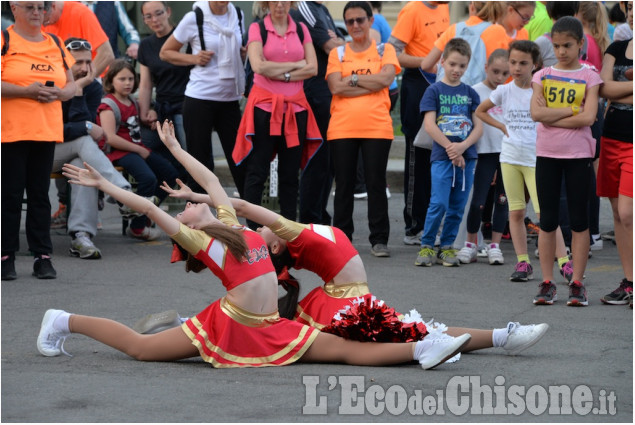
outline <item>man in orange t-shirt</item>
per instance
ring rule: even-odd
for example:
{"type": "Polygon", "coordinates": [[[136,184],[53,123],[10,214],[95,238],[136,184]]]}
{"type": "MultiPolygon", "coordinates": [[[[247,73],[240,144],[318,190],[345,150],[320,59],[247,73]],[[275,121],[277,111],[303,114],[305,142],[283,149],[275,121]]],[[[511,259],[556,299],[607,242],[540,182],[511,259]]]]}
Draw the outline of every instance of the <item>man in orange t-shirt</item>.
{"type": "Polygon", "coordinates": [[[93,67],[96,75],[102,75],[110,64],[114,59],[114,54],[108,38],[94,13],[86,6],[78,2],[72,1],[53,1],[45,19],[44,31],[57,35],[61,40],[65,40],[71,37],[76,37],[84,39],[90,42],[93,52],[93,67]]]}
{"type": "Polygon", "coordinates": [[[420,234],[423,229],[430,198],[430,151],[422,148],[414,148],[413,141],[422,124],[422,117],[419,111],[419,103],[429,83],[435,81],[436,76],[432,74],[425,76],[419,66],[423,57],[427,55],[437,39],[448,27],[450,22],[448,2],[413,1],[406,4],[399,14],[388,43],[394,44],[400,65],[404,68],[401,91],[401,123],[406,142],[404,176],[404,195],[405,205],[404,209],[405,231],[404,243],[410,245],[420,245],[420,234]]]}

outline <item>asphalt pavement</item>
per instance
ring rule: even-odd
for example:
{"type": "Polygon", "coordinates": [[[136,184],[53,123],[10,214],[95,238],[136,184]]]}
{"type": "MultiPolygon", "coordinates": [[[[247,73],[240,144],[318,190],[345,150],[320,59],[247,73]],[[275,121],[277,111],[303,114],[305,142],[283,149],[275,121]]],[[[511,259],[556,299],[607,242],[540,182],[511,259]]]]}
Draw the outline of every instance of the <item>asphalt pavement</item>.
{"type": "MultiPolygon", "coordinates": [[[[579,308],[566,307],[567,287],[561,279],[558,283],[559,301],[552,306],[533,306],[532,301],[541,277],[537,259],[532,256],[536,278],[528,283],[509,282],[515,259],[511,242],[502,242],[506,265],[490,267],[485,260],[455,268],[413,266],[419,247],[403,245],[403,195],[394,191],[389,201],[391,222],[390,259],[370,256],[365,201],[355,201],[355,244],[366,266],[372,293],[399,311],[418,310],[422,316],[454,326],[477,328],[505,327],[508,321],[550,324],[550,330],[539,343],[517,356],[506,356],[503,349],[490,349],[463,355],[460,361],[423,372],[417,364],[385,367],[361,367],[325,364],[296,364],[279,368],[216,369],[199,359],[170,363],[142,363],[82,335],[70,335],[64,348],[74,356],[42,357],[36,349],[36,339],[43,314],[49,308],[111,318],[130,325],[147,313],[176,308],[182,316],[194,314],[225,293],[220,282],[208,272],[184,274],[183,264],[169,264],[171,245],[166,237],[154,242],[140,242],[121,235],[121,222],[115,207],[109,204],[101,214],[103,227],[94,241],[104,254],[101,260],[83,260],[68,256],[69,237],[60,230],[52,230],[54,264],[59,275],[56,280],[38,280],[31,276],[32,259],[24,253],[16,258],[18,280],[1,283],[2,317],[1,421],[10,422],[478,422],[633,422],[633,312],[626,306],[604,306],[598,299],[615,288],[623,276],[614,244],[605,241],[603,250],[594,251],[585,274],[590,306],[579,308]]],[[[318,277],[300,270],[301,296],[320,283],[318,277]]],[[[607,201],[602,199],[601,231],[611,230],[612,220],[607,201]]],[[[22,250],[27,249],[23,221],[21,235],[22,250]]]]}

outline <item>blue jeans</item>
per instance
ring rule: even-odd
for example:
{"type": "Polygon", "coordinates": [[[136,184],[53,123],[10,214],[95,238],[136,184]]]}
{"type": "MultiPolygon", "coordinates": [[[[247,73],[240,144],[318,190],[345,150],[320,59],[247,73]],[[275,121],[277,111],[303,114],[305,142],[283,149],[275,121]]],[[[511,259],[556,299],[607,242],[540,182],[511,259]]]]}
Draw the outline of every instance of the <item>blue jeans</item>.
{"type": "Polygon", "coordinates": [[[445,214],[445,219],[440,242],[442,247],[451,246],[456,238],[462,218],[465,206],[468,199],[474,176],[475,159],[467,159],[465,169],[455,167],[450,160],[432,161],[431,166],[431,196],[421,241],[422,245],[434,246],[435,239],[442,220],[445,214]]]}
{"type": "MultiPolygon", "coordinates": [[[[168,194],[158,186],[165,180],[171,187],[175,185],[175,181],[178,176],[178,172],[168,160],[153,151],[145,161],[141,156],[135,153],[130,153],[123,157],[113,162],[116,166],[122,166],[137,181],[137,194],[144,197],[156,195],[162,202],[168,194]]],[[[132,220],[130,227],[135,230],[146,227],[146,216],[141,216],[132,220]]]]}

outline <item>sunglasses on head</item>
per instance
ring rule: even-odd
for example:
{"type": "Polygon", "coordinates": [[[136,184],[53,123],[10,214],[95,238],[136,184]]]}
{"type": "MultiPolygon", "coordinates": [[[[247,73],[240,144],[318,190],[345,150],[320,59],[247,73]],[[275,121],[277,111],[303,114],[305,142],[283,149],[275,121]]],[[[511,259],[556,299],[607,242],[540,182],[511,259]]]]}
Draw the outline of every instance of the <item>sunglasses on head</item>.
{"type": "Polygon", "coordinates": [[[361,25],[366,22],[367,18],[368,19],[369,18],[366,16],[361,17],[353,18],[345,20],[345,24],[348,26],[352,26],[356,23],[359,25],[361,25]]]}
{"type": "Polygon", "coordinates": [[[77,40],[69,42],[65,47],[69,50],[87,50],[92,51],[92,47],[90,43],[91,42],[86,41],[77,40]]]}

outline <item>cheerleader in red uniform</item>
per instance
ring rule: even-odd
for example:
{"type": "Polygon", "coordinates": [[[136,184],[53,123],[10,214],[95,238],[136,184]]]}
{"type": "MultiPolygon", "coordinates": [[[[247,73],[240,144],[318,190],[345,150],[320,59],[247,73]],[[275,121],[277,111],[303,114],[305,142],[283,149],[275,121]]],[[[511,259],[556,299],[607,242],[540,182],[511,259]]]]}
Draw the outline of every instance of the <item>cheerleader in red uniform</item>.
{"type": "MultiPolygon", "coordinates": [[[[266,242],[278,274],[287,276],[282,280],[289,280],[288,268],[305,269],[315,273],[324,281],[324,285],[315,288],[298,303],[294,319],[301,323],[349,338],[365,340],[378,338],[374,335],[355,335],[358,329],[349,330],[345,319],[333,320],[335,315],[365,314],[361,319],[358,315],[351,322],[358,323],[367,319],[374,320],[372,313],[385,315],[386,309],[393,311],[382,303],[379,310],[375,308],[379,304],[368,288],[366,271],[360,256],[346,235],[339,228],[323,225],[297,223],[263,207],[238,199],[231,199],[232,205],[236,210],[237,215],[265,225],[257,230],[266,242]],[[352,307],[354,311],[341,312],[352,307]]],[[[439,329],[444,330],[447,335],[456,336],[466,333],[473,335],[471,341],[461,351],[468,351],[501,346],[510,354],[516,354],[536,343],[548,329],[548,324],[522,325],[516,322],[511,322],[504,328],[490,330],[448,327],[442,324],[436,324],[439,329]]],[[[165,184],[161,186],[173,197],[201,202],[209,201],[209,196],[193,193],[183,182],[177,181],[181,187],[176,191],[165,184]]],[[[403,315],[396,313],[387,316],[403,321],[403,315]]],[[[386,327],[385,321],[376,320],[377,327],[386,327]]],[[[366,323],[363,328],[368,329],[373,327],[366,323]]],[[[413,317],[407,317],[405,321],[411,321],[413,317]]]]}
{"type": "MultiPolygon", "coordinates": [[[[227,290],[226,296],[213,303],[200,313],[186,321],[182,326],[151,335],[143,335],[113,320],[69,313],[62,310],[49,310],[45,313],[37,342],[38,351],[45,356],[56,356],[64,352],[63,343],[72,333],[83,334],[123,352],[136,359],[147,361],[168,361],[200,356],[215,367],[257,367],[286,365],[297,361],[342,363],[357,365],[393,365],[418,360],[424,370],[432,368],[452,357],[470,341],[470,334],[448,339],[428,339],[406,343],[377,343],[353,341],[319,331],[314,327],[280,317],[277,310],[278,295],[276,274],[265,242],[259,233],[253,232],[239,224],[229,199],[216,176],[182,149],[174,136],[174,126],[166,121],[158,130],[161,139],[174,156],[206,191],[219,216],[217,220],[206,203],[196,204],[188,202],[184,211],[174,218],[146,199],[112,185],[87,164],[84,170],[66,163],[64,173],[73,184],[95,187],[150,218],[187,252],[186,270],[200,271],[207,267],[219,278],[227,290]]],[[[414,333],[425,334],[425,326],[416,328],[414,333]]],[[[182,252],[178,248],[174,253],[178,258],[182,252]]]]}

